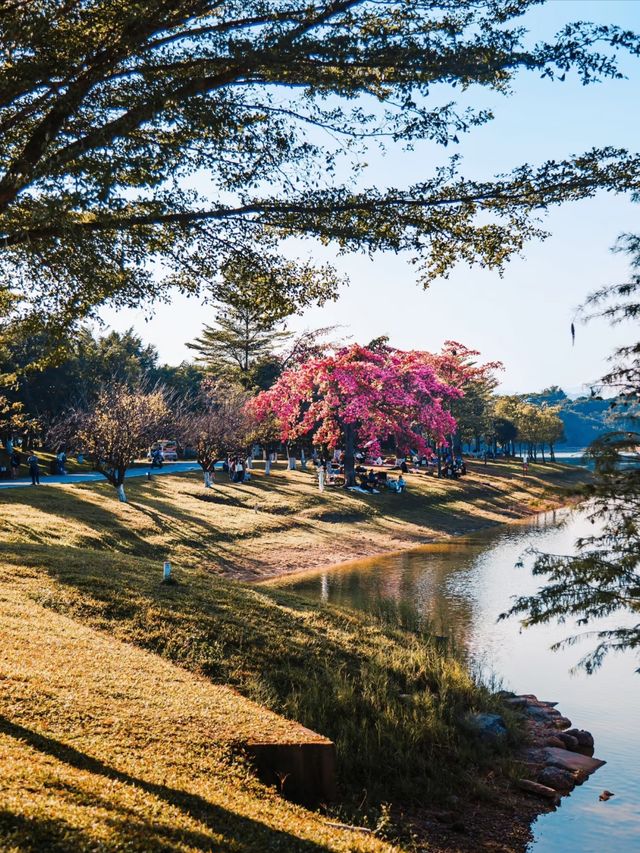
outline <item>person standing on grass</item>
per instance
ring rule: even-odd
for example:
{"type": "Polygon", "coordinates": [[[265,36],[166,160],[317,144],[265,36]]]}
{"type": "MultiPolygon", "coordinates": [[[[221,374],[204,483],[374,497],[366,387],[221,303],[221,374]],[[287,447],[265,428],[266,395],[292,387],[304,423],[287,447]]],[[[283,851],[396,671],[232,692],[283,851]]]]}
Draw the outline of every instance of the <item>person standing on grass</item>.
{"type": "Polygon", "coordinates": [[[13,450],[10,457],[10,465],[11,475],[12,479],[16,479],[18,475],[21,462],[21,456],[17,450],[13,450]]]}
{"type": "Polygon", "coordinates": [[[39,461],[37,457],[33,451],[27,460],[27,464],[29,468],[29,472],[31,477],[33,486],[40,485],[39,466],[39,461]]]}

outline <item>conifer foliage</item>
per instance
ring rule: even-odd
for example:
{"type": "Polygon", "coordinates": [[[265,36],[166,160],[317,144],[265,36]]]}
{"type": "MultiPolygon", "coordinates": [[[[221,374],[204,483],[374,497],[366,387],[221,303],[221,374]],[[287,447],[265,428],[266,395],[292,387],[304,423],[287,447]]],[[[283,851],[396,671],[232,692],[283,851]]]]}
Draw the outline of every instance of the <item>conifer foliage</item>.
{"type": "MultiPolygon", "coordinates": [[[[535,595],[518,597],[511,610],[502,616],[521,615],[526,626],[553,621],[575,621],[580,629],[587,629],[568,638],[565,642],[571,644],[585,636],[596,640],[596,645],[579,662],[589,673],[599,668],[608,652],[630,650],[640,658],[640,341],[634,341],[615,350],[611,360],[611,368],[601,381],[600,391],[607,389],[617,392],[611,403],[620,425],[593,443],[587,453],[595,464],[595,479],[588,492],[592,499],[588,515],[597,528],[593,535],[581,538],[576,543],[576,556],[532,552],[536,555],[533,572],[547,580],[535,595]]],[[[616,248],[629,254],[632,268],[629,280],[603,289],[592,295],[588,303],[598,315],[617,323],[627,321],[636,322],[640,316],[640,236],[626,234],[616,248]]]]}

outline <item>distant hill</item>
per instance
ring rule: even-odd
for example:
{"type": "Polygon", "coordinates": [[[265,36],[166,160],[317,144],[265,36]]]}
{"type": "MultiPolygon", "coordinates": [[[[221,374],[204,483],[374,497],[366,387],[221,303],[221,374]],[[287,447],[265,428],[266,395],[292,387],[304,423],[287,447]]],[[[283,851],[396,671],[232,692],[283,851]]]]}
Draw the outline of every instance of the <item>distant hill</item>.
{"type": "Polygon", "coordinates": [[[586,447],[598,437],[604,433],[620,427],[620,422],[614,418],[615,410],[615,398],[581,397],[570,399],[563,390],[557,386],[553,386],[540,392],[526,395],[528,401],[537,404],[546,404],[560,407],[559,415],[564,423],[565,440],[557,444],[562,447],[574,447],[579,448],[586,447]]]}

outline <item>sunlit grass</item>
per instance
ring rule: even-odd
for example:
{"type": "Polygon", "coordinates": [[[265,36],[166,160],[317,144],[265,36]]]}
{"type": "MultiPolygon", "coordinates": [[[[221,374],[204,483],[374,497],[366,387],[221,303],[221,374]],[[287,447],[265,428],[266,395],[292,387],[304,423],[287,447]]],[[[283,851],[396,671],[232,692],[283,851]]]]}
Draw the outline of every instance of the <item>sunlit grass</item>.
{"type": "Polygon", "coordinates": [[[304,602],[290,593],[226,580],[221,572],[249,577],[270,571],[281,562],[293,569],[300,554],[319,564],[327,557],[369,541],[382,547],[518,515],[529,505],[557,500],[564,485],[562,468],[549,466],[544,475],[522,483],[508,466],[487,467],[459,483],[412,477],[408,495],[361,496],[330,490],[319,496],[310,473],[280,472],[239,487],[223,482],[206,494],[195,474],[129,482],[129,504],[120,504],[107,485],[66,486],[0,492],[0,607],[3,626],[0,815],[3,850],[381,850],[380,841],[327,827],[321,819],[288,804],[260,786],[237,756],[236,746],[247,739],[296,738],[283,716],[336,741],[341,797],[357,817],[381,802],[439,801],[456,791],[476,790],[481,767],[497,759],[481,749],[463,722],[467,712],[494,707],[489,691],[476,684],[463,665],[420,632],[396,630],[392,613],[368,616],[304,602]],[[177,584],[161,584],[162,560],[171,559],[177,584]],[[476,494],[480,508],[465,502],[476,494]]]}

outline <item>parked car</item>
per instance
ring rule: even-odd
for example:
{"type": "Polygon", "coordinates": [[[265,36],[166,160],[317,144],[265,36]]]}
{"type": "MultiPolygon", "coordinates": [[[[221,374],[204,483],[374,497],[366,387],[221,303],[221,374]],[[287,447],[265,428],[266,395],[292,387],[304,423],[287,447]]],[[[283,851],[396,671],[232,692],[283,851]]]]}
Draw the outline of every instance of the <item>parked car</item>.
{"type": "Polygon", "coordinates": [[[176,440],[158,440],[151,445],[148,450],[147,459],[152,460],[155,451],[160,450],[164,461],[178,461],[178,446],[176,440]]]}

